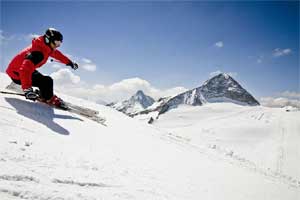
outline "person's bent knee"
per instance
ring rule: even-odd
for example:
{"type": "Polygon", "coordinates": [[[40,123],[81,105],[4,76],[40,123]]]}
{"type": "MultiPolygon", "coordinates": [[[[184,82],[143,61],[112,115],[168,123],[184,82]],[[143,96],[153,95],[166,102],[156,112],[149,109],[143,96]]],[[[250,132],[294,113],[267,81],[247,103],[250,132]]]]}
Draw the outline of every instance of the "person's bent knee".
{"type": "Polygon", "coordinates": [[[49,88],[49,86],[52,87],[53,85],[53,79],[49,76],[45,76],[44,79],[45,86],[46,84],[49,88]]]}

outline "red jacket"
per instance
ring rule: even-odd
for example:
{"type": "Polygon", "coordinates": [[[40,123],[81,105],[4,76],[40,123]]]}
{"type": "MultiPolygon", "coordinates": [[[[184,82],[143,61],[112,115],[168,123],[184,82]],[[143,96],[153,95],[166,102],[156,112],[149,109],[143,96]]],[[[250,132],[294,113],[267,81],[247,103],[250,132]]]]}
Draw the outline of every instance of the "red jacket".
{"type": "Polygon", "coordinates": [[[20,80],[22,85],[22,89],[26,89],[31,87],[32,85],[32,74],[36,69],[40,67],[47,62],[47,60],[50,56],[60,61],[65,64],[68,64],[70,61],[70,59],[64,55],[59,51],[55,49],[54,50],[44,42],[44,36],[40,36],[38,37],[33,39],[31,45],[24,49],[15,56],[10,63],[6,71],[6,72],[11,78],[16,80],[20,80]],[[31,52],[37,52],[42,53],[42,60],[35,64],[27,57],[31,52]]]}

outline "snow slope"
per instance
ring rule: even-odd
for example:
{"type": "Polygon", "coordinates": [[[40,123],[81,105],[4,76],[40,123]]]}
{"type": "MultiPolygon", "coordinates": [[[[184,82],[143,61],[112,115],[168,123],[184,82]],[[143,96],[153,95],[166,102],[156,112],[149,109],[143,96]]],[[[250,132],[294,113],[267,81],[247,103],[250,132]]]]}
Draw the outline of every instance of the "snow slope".
{"type": "MultiPolygon", "coordinates": [[[[179,137],[153,126],[142,123],[108,107],[66,96],[60,95],[64,99],[80,105],[98,109],[101,115],[107,118],[107,127],[74,114],[51,108],[41,104],[27,101],[21,97],[8,95],[0,95],[0,199],[104,199],[115,200],[138,199],[149,200],[155,199],[162,200],[217,199],[244,200],[261,199],[285,199],[289,200],[300,199],[300,182],[294,177],[284,176],[280,173],[276,174],[248,164],[247,160],[239,160],[229,155],[225,155],[212,148],[195,145],[179,137]]],[[[0,74],[0,88],[6,86],[10,82],[5,75],[0,74]]]]}
{"type": "Polygon", "coordinates": [[[300,111],[288,112],[283,108],[271,108],[260,106],[241,106],[230,103],[214,103],[204,105],[199,107],[185,106],[181,106],[177,109],[172,110],[167,113],[160,115],[159,120],[155,121],[154,125],[169,132],[170,134],[183,139],[194,145],[211,147],[225,154],[230,154],[238,157],[242,159],[248,159],[254,165],[262,169],[266,169],[270,171],[290,177],[292,179],[300,180],[300,148],[299,144],[300,138],[300,111]]]}

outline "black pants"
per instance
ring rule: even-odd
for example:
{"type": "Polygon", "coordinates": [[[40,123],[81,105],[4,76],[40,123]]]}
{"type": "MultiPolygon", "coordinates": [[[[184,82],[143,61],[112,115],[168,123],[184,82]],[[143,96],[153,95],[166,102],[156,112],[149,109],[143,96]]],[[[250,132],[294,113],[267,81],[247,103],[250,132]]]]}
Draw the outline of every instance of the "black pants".
{"type": "MultiPolygon", "coordinates": [[[[49,100],[53,95],[53,79],[49,76],[45,76],[43,75],[39,72],[35,70],[32,74],[32,86],[37,87],[39,88],[40,92],[40,96],[46,100],[49,100]]],[[[21,85],[21,81],[20,80],[12,79],[14,83],[21,85]]]]}

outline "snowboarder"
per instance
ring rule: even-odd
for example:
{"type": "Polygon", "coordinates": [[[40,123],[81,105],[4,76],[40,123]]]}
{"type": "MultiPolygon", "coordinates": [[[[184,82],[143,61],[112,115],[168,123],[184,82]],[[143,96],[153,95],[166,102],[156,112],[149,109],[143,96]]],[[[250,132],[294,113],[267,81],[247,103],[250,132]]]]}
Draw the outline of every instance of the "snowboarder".
{"type": "Polygon", "coordinates": [[[15,56],[10,63],[6,71],[14,83],[21,85],[25,95],[25,98],[34,101],[38,99],[43,101],[48,104],[60,107],[62,104],[64,102],[53,93],[53,80],[50,76],[46,76],[35,70],[40,67],[47,62],[47,60],[50,56],[75,70],[78,69],[78,64],[72,61],[66,56],[64,55],[57,49],[61,44],[63,40],[63,35],[57,30],[53,28],[48,28],[44,35],[38,37],[33,39],[31,45],[24,49],[15,56]],[[32,86],[39,88],[39,91],[33,90],[32,86]]]}

